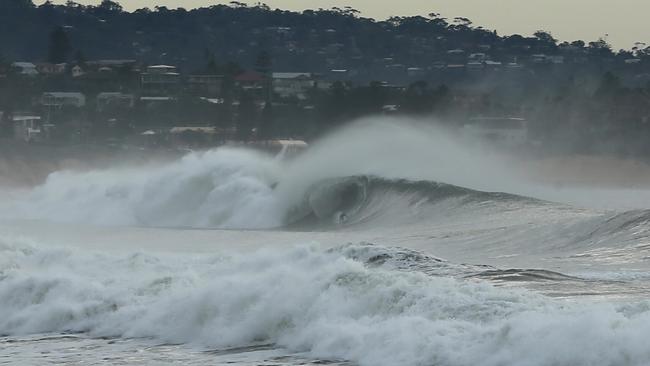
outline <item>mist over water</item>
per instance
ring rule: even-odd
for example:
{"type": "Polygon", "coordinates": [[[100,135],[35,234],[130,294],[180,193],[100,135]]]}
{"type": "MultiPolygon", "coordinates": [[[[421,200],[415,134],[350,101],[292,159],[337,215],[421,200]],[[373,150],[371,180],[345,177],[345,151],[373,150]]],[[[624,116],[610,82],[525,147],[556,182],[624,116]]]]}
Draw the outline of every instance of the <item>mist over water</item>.
{"type": "Polygon", "coordinates": [[[17,194],[0,206],[0,216],[7,218],[41,219],[68,222],[134,226],[255,229],[280,227],[286,224],[287,214],[303,204],[310,189],[321,181],[357,176],[371,176],[385,179],[438,182],[481,191],[510,193],[552,201],[602,209],[645,208],[650,196],[647,191],[624,189],[600,189],[580,187],[563,188],[531,181],[526,162],[480,142],[467,140],[441,128],[414,121],[396,121],[381,117],[361,121],[317,141],[303,154],[293,159],[284,160],[265,154],[239,148],[221,148],[204,152],[189,153],[182,159],[168,163],[139,167],[119,167],[94,171],[61,171],[50,174],[44,184],[17,194]]]}
{"type": "MultiPolygon", "coordinates": [[[[554,177],[535,178],[536,159],[476,142],[423,122],[374,118],[363,120],[314,142],[306,152],[289,158],[233,147],[190,153],[175,161],[141,166],[125,164],[102,170],[53,172],[41,186],[3,190],[0,206],[0,337],[12,356],[37,354],[44,343],[56,348],[61,339],[37,340],[38,335],[80,337],[72,342],[102,342],[101,337],[116,340],[179,347],[170,352],[201,364],[222,363],[292,365],[307,362],[350,362],[354,365],[532,365],[648,365],[650,352],[644,342],[650,325],[649,289],[650,219],[645,190],[553,185],[554,177]]],[[[95,349],[112,353],[120,363],[133,355],[117,342],[96,343],[95,349]]],[[[73,363],[64,349],[49,353],[52,360],[73,363]]],[[[94,355],[78,351],[78,359],[94,355]]]]}

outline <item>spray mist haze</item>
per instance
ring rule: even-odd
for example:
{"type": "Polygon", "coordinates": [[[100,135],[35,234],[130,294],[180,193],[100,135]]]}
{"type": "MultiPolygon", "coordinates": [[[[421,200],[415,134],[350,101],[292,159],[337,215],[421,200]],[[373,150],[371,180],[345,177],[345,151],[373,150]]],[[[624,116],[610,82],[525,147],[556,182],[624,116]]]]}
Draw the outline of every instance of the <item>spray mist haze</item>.
{"type": "Polygon", "coordinates": [[[534,169],[541,165],[523,153],[519,156],[477,140],[470,140],[456,133],[425,121],[369,118],[357,122],[332,133],[313,143],[307,151],[291,159],[282,159],[265,153],[227,147],[201,152],[192,152],[177,160],[164,163],[119,167],[87,171],[64,170],[51,173],[43,184],[15,193],[2,205],[0,213],[5,217],[114,225],[168,227],[259,229],[280,227],[287,224],[288,214],[309,203],[310,190],[321,182],[354,177],[372,177],[389,180],[423,181],[450,185],[485,192],[502,192],[558,202],[598,208],[624,208],[628,205],[643,205],[649,194],[638,190],[600,189],[574,187],[560,188],[547,173],[544,181],[533,181],[534,169]]]}

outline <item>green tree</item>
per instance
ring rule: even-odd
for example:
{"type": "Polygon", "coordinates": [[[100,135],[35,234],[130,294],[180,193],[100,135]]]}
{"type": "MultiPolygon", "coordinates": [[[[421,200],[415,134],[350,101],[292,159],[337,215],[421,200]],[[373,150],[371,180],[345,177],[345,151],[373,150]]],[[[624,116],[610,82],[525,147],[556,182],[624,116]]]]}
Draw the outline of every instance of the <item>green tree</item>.
{"type": "Polygon", "coordinates": [[[264,98],[267,104],[270,104],[272,97],[272,79],[271,75],[272,65],[272,59],[270,54],[266,51],[261,51],[258,55],[255,64],[255,70],[263,75],[264,79],[264,98]]]}
{"type": "Polygon", "coordinates": [[[260,52],[257,56],[255,63],[255,70],[260,73],[265,74],[266,74],[270,73],[272,66],[272,60],[271,56],[268,51],[264,51],[266,50],[260,52]]]}
{"type": "Polygon", "coordinates": [[[62,63],[66,62],[70,51],[71,51],[71,46],[67,35],[63,27],[57,26],[51,31],[49,38],[48,61],[52,63],[62,63]]]}
{"type": "Polygon", "coordinates": [[[30,9],[35,7],[35,6],[31,0],[3,0],[1,1],[0,2],[0,10],[7,11],[11,10],[13,11],[17,10],[30,9]]]}
{"type": "Polygon", "coordinates": [[[257,107],[254,99],[249,93],[245,92],[241,95],[238,111],[238,115],[236,127],[237,138],[242,141],[247,141],[251,138],[253,130],[256,124],[257,114],[257,107]]]}
{"type": "Polygon", "coordinates": [[[220,68],[216,61],[216,59],[213,53],[209,52],[207,52],[207,60],[205,70],[208,75],[218,75],[220,72],[220,68]]]}
{"type": "Polygon", "coordinates": [[[535,37],[541,42],[545,44],[556,44],[557,40],[553,37],[551,33],[546,31],[540,30],[539,30],[534,33],[535,37]]]}
{"type": "Polygon", "coordinates": [[[595,95],[598,97],[609,97],[613,96],[618,92],[621,87],[621,82],[620,78],[611,72],[606,72],[601,79],[600,83],[596,91],[595,95]]]}
{"type": "Polygon", "coordinates": [[[75,65],[76,64],[83,68],[86,66],[86,58],[84,54],[81,50],[77,50],[75,53],[74,58],[75,65]]]}
{"type": "Polygon", "coordinates": [[[588,50],[591,55],[598,57],[602,57],[607,56],[612,54],[612,49],[610,44],[603,38],[599,38],[598,40],[593,42],[589,42],[588,50]]]}
{"type": "Polygon", "coordinates": [[[424,115],[432,112],[433,100],[433,93],[426,81],[419,81],[410,85],[406,90],[402,104],[402,110],[409,114],[420,115],[424,115]]]}
{"type": "Polygon", "coordinates": [[[103,0],[99,6],[99,8],[108,12],[115,12],[119,13],[123,11],[123,7],[117,2],[116,2],[109,0],[103,0]]]}
{"type": "Polygon", "coordinates": [[[2,53],[0,53],[0,111],[3,111],[5,113],[0,114],[0,137],[6,137],[10,136],[10,128],[11,126],[8,120],[9,94],[9,89],[6,84],[7,73],[8,74],[10,70],[10,66],[4,57],[2,53]],[[2,76],[4,76],[4,81],[2,76]]]}
{"type": "Polygon", "coordinates": [[[268,140],[274,137],[275,133],[274,118],[273,108],[272,103],[266,103],[263,109],[259,128],[258,129],[258,138],[264,140],[268,140]]]}

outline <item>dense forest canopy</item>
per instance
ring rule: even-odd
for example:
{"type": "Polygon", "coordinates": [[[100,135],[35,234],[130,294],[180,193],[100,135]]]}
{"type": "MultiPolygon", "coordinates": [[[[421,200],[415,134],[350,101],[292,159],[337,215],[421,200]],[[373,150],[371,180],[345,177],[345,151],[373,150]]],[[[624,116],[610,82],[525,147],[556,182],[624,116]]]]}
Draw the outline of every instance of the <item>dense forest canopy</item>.
{"type": "Polygon", "coordinates": [[[3,0],[0,4],[0,53],[8,60],[47,61],[50,32],[58,26],[64,29],[70,41],[69,57],[80,51],[89,59],[130,58],[149,63],[167,63],[185,67],[194,67],[203,63],[207,52],[220,58],[250,64],[261,48],[270,50],[278,69],[320,71],[333,68],[353,68],[379,59],[390,58],[395,62],[415,67],[423,67],[445,57],[448,51],[459,48],[469,52],[486,52],[495,61],[510,62],[523,55],[544,54],[579,54],[594,58],[621,57],[640,57],[647,61],[650,57],[650,48],[640,43],[635,49],[616,52],[603,40],[586,43],[582,41],[560,43],[548,32],[540,31],[530,38],[519,35],[504,36],[472,24],[468,18],[445,19],[435,12],[426,16],[394,17],[382,22],[362,17],[352,7],[311,10],[296,12],[272,9],[263,4],[252,6],[237,2],[190,10],[161,7],[145,8],[127,13],[118,2],[105,0],[96,6],[86,6],[70,1],[63,5],[56,5],[48,1],[38,7],[29,0],[3,0]]]}

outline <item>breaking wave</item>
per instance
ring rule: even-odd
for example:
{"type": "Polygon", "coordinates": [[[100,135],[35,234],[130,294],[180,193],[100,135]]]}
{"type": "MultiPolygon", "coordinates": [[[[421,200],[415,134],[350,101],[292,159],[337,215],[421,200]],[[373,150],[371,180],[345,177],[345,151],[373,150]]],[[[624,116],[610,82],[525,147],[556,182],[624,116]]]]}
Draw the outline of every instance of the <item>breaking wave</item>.
{"type": "MultiPolygon", "coordinates": [[[[519,184],[487,156],[459,149],[445,138],[434,139],[411,129],[374,122],[372,129],[351,129],[322,141],[297,158],[288,160],[248,150],[227,148],[189,154],[171,163],[80,172],[53,172],[41,186],[3,193],[0,216],[7,229],[17,220],[28,236],[42,225],[21,219],[87,224],[181,228],[274,229],[283,233],[232,231],[207,232],[209,240],[227,241],[231,252],[192,254],[179,241],[174,254],[130,252],[137,245],[166,250],[160,236],[175,230],[140,230],[145,242],[131,241],[111,253],[88,250],[95,228],[75,239],[72,225],[61,225],[65,239],[48,238],[44,244],[4,239],[12,229],[0,234],[0,336],[82,333],[91,337],[149,338],[162,343],[191,344],[207,350],[279,348],[325,360],[346,360],[362,366],[424,365],[629,366],[650,365],[650,352],[645,341],[650,334],[650,304],[633,296],[647,297],[647,272],[635,271],[648,263],[650,230],[650,211],[602,212],[529,198],[519,184]],[[253,237],[263,249],[249,253],[235,253],[241,239],[253,237]],[[285,247],[286,240],[302,243],[325,238],[322,246],[285,247]],[[413,248],[422,248],[459,262],[472,259],[480,264],[452,263],[413,248]],[[577,295],[603,295],[606,301],[588,303],[577,295]],[[546,269],[509,268],[518,264],[546,265],[546,269]],[[634,297],[614,304],[609,294],[634,297]],[[507,268],[492,267],[500,258],[506,258],[507,268]],[[69,250],[51,246],[58,242],[75,248],[69,250]],[[522,284],[539,292],[510,287],[522,284]],[[571,298],[562,301],[541,294],[571,298]],[[382,132],[368,137],[368,130],[382,132]]],[[[114,229],[102,239],[114,242],[114,229]]],[[[183,241],[195,240],[183,231],[183,241]]]]}
{"type": "MultiPolygon", "coordinates": [[[[534,250],[534,238],[539,237],[548,242],[541,250],[550,250],[551,246],[590,246],[594,243],[634,244],[650,235],[649,212],[642,210],[614,213],[606,213],[582,211],[563,205],[510,194],[484,192],[429,180],[385,177],[374,174],[336,175],[342,171],[351,173],[360,169],[334,169],[326,174],[304,174],[304,161],[283,161],[262,153],[247,150],[223,148],[204,152],[188,154],[178,161],[156,166],[121,168],[84,172],[61,171],[51,174],[43,185],[28,190],[12,192],[12,197],[0,203],[0,218],[107,225],[183,228],[260,229],[324,231],[351,229],[395,228],[420,223],[437,224],[463,218],[468,226],[493,218],[492,227],[512,226],[515,234],[532,221],[540,224],[517,236],[534,250]]],[[[509,237],[514,244],[517,237],[509,237]]]]}
{"type": "Polygon", "coordinates": [[[244,229],[319,227],[356,224],[391,215],[396,220],[409,221],[415,219],[415,212],[429,204],[447,199],[464,197],[468,199],[501,201],[526,199],[504,194],[490,194],[432,181],[385,178],[373,175],[339,176],[334,172],[329,176],[296,176],[291,164],[261,153],[239,149],[223,148],[205,152],[191,153],[179,160],[165,165],[80,172],[64,171],[52,173],[42,185],[30,190],[14,193],[13,198],[0,206],[0,216],[6,218],[39,219],[60,222],[78,222],[104,225],[244,229]]]}
{"type": "Polygon", "coordinates": [[[647,365],[650,361],[650,352],[645,341],[650,334],[650,305],[644,302],[634,305],[590,304],[556,301],[528,291],[500,288],[466,276],[486,269],[453,264],[418,252],[359,244],[325,250],[314,247],[264,250],[246,255],[169,255],[137,253],[126,255],[91,253],[58,249],[46,249],[5,241],[0,246],[0,334],[15,336],[28,334],[82,332],[94,337],[145,337],[171,343],[188,343],[211,350],[260,344],[267,344],[319,358],[348,360],[363,366],[424,365],[494,365],[523,364],[532,366],[595,365],[647,365]]]}

